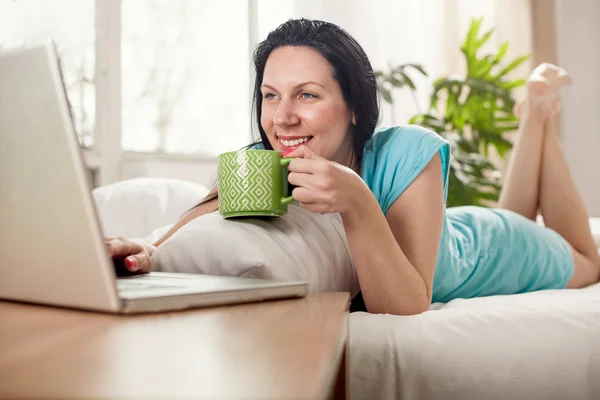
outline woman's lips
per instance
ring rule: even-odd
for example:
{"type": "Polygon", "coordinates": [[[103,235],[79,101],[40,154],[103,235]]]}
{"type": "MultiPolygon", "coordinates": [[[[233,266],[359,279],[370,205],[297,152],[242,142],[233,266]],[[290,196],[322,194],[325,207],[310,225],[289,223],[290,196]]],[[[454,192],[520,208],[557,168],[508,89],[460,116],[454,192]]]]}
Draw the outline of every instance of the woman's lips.
{"type": "Polygon", "coordinates": [[[283,153],[288,153],[292,151],[298,147],[306,144],[312,140],[313,136],[306,136],[302,137],[298,136],[292,137],[278,137],[278,142],[281,149],[283,153]]]}

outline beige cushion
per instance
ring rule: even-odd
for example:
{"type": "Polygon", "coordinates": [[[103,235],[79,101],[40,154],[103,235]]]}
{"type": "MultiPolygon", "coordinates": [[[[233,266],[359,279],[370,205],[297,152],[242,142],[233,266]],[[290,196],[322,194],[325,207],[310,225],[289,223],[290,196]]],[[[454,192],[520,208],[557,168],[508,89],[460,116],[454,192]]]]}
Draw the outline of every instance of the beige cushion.
{"type": "Polygon", "coordinates": [[[357,275],[351,258],[340,214],[320,214],[307,211],[296,204],[292,203],[286,216],[269,220],[258,219],[226,220],[217,212],[204,215],[193,220],[181,228],[170,238],[158,247],[152,258],[152,267],[153,271],[196,273],[214,275],[239,276],[280,280],[299,280],[308,282],[310,292],[336,291],[348,291],[353,296],[357,294],[359,289],[357,275]]]}

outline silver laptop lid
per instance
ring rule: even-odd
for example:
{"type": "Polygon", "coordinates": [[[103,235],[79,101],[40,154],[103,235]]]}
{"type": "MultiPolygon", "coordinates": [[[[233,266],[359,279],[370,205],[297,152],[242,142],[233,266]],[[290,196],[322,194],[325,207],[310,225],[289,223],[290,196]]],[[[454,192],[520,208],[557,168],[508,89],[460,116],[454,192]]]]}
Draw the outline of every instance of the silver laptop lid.
{"type": "Polygon", "coordinates": [[[85,176],[81,153],[75,133],[54,44],[50,43],[36,47],[0,52],[0,298],[32,302],[111,311],[120,307],[116,289],[114,269],[104,246],[90,192],[85,176]]]}

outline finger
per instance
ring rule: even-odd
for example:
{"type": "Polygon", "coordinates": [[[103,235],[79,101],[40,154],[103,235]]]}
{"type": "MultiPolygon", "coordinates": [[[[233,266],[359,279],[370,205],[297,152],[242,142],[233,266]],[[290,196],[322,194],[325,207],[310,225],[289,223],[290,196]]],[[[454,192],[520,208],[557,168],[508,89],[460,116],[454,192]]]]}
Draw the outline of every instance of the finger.
{"type": "Polygon", "coordinates": [[[304,187],[310,189],[312,189],[314,185],[314,178],[312,174],[310,174],[299,172],[289,172],[288,175],[288,182],[293,185],[299,187],[304,187]]]}
{"type": "Polygon", "coordinates": [[[324,164],[328,162],[324,160],[314,159],[304,159],[298,158],[292,160],[288,168],[288,171],[293,172],[305,173],[309,174],[313,174],[324,170],[324,164]]]}
{"type": "Polygon", "coordinates": [[[291,152],[285,155],[286,158],[293,158],[310,159],[314,159],[318,158],[309,148],[304,145],[302,145],[291,152]]]}
{"type": "Polygon", "coordinates": [[[126,251],[129,248],[124,241],[117,238],[115,238],[106,243],[106,246],[111,257],[122,257],[131,254],[126,251]]]}
{"type": "Polygon", "coordinates": [[[318,197],[316,192],[312,190],[302,187],[296,187],[292,192],[292,197],[297,201],[301,203],[312,203],[318,200],[318,197]]]}
{"type": "Polygon", "coordinates": [[[107,243],[106,245],[110,255],[113,257],[124,257],[133,254],[141,253],[144,249],[141,244],[124,238],[116,238],[107,243]]]}
{"type": "Polygon", "coordinates": [[[111,257],[115,257],[121,250],[120,249],[121,245],[117,241],[117,240],[113,238],[108,240],[105,243],[106,248],[108,252],[111,257]]]}
{"type": "Polygon", "coordinates": [[[142,273],[149,272],[151,265],[151,259],[149,255],[145,253],[138,253],[140,254],[131,255],[125,258],[124,265],[127,270],[131,272],[137,272],[142,273]]]}

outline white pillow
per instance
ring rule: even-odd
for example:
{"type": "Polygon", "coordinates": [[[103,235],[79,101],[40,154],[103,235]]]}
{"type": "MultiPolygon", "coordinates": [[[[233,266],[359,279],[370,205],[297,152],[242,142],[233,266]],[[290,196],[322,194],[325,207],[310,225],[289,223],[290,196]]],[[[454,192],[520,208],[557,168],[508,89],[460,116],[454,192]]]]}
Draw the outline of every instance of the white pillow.
{"type": "Polygon", "coordinates": [[[293,202],[286,216],[274,219],[248,219],[226,220],[217,212],[204,215],[193,220],[181,228],[171,237],[157,248],[152,257],[152,271],[196,273],[211,275],[238,276],[279,280],[300,280],[308,282],[309,292],[348,291],[354,297],[359,291],[358,278],[352,261],[340,214],[319,214],[308,211],[293,202]]]}
{"type": "Polygon", "coordinates": [[[163,178],[148,177],[125,180],[96,188],[92,192],[104,236],[144,237],[154,230],[167,224],[173,224],[180,218],[182,214],[199,202],[207,193],[208,189],[198,184],[182,180],[163,178]]]}

